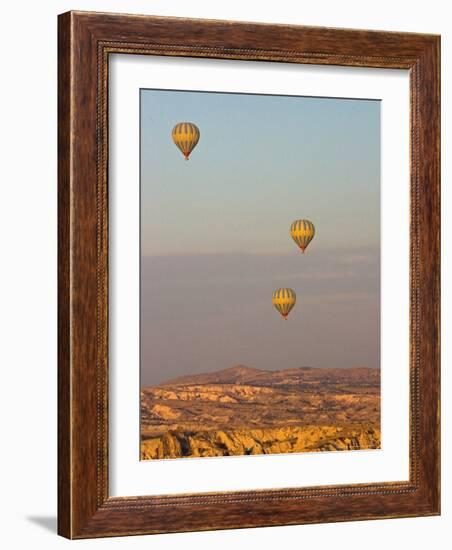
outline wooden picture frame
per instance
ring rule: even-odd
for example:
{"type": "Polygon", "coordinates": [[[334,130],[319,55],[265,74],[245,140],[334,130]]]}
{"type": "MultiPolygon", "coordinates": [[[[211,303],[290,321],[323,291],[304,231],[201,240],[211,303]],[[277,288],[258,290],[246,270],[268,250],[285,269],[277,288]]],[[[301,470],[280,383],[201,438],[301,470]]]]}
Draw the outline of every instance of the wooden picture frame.
{"type": "Polygon", "coordinates": [[[431,35],[292,26],[81,12],[69,12],[59,16],[58,173],[58,300],[58,403],[58,531],[63,537],[80,538],[219,529],[433,515],[440,514],[440,432],[439,425],[440,365],[440,121],[440,37],[431,35]],[[411,139],[410,246],[410,481],[332,486],[141,497],[109,497],[108,484],[108,60],[111,53],[267,61],[293,63],[408,69],[410,74],[411,139]]]}

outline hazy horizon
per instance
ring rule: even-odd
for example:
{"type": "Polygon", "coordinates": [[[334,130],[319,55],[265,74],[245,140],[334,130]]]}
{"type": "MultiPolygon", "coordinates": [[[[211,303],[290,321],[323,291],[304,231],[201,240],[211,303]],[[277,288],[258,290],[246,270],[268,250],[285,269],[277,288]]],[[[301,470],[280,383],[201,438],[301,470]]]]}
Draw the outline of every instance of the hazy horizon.
{"type": "Polygon", "coordinates": [[[239,364],[265,370],[303,367],[380,367],[380,105],[379,101],[142,90],[141,97],[141,386],[156,384],[178,376],[217,371],[239,364]],[[184,120],[196,122],[201,132],[200,140],[187,163],[170,139],[173,125],[184,120]],[[302,256],[289,235],[290,224],[296,218],[308,218],[316,225],[316,236],[302,256]],[[285,322],[270,305],[273,289],[287,286],[295,289],[298,302],[285,322]]]}
{"type": "MultiPolygon", "coordinates": [[[[331,369],[327,367],[318,367],[304,366],[287,369],[261,369],[247,365],[237,364],[217,371],[194,373],[174,377],[160,381],[162,382],[146,385],[142,385],[142,389],[156,386],[165,385],[169,383],[174,383],[176,380],[188,378],[194,378],[205,375],[219,373],[223,373],[227,371],[233,371],[238,368],[248,369],[251,371],[259,371],[272,373],[276,373],[294,370],[313,370],[318,371],[331,369]]],[[[344,367],[339,370],[344,371],[349,371],[358,369],[375,370],[381,371],[379,367],[356,366],[358,367],[344,367]]],[[[330,367],[333,369],[336,367],[330,367]]]]}

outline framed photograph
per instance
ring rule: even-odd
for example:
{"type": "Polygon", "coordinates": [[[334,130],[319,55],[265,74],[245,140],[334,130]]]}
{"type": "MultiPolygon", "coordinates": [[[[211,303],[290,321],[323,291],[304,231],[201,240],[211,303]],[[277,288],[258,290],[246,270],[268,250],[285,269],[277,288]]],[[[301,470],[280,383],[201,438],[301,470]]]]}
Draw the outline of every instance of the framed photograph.
{"type": "Polygon", "coordinates": [[[59,429],[59,533],[68,538],[78,538],[434,515],[440,514],[439,410],[440,221],[439,73],[440,37],[429,35],[80,12],[59,15],[59,429]]]}

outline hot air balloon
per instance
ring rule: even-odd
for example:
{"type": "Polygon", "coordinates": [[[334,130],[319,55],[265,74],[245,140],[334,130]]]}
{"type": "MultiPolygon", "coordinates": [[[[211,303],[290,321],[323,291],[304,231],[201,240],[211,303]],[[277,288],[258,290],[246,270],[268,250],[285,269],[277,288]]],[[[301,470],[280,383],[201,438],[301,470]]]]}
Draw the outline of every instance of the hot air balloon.
{"type": "Polygon", "coordinates": [[[190,154],[197,144],[199,140],[200,136],[200,132],[198,128],[194,123],[188,122],[180,122],[173,128],[172,133],[172,138],[175,144],[180,150],[184,154],[185,160],[189,160],[190,154]]]}
{"type": "Polygon", "coordinates": [[[299,247],[303,253],[313,238],[315,234],[315,229],[313,223],[308,220],[300,219],[295,221],[291,224],[290,231],[291,236],[295,242],[299,247]]]}
{"type": "Polygon", "coordinates": [[[294,290],[289,288],[280,288],[275,290],[272,297],[272,304],[275,308],[281,315],[286,320],[288,315],[294,306],[296,302],[296,294],[294,290]]]}

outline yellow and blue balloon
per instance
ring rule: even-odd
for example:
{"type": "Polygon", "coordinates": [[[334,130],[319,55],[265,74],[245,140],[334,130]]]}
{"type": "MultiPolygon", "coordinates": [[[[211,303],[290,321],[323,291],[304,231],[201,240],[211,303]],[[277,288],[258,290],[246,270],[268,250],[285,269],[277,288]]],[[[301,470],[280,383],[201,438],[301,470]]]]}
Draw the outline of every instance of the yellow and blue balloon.
{"type": "Polygon", "coordinates": [[[281,315],[286,320],[288,315],[293,308],[296,302],[296,294],[294,290],[290,288],[280,288],[275,290],[272,297],[272,304],[281,315]]]}
{"type": "Polygon", "coordinates": [[[173,127],[172,134],[173,141],[182,153],[184,156],[185,160],[189,160],[189,156],[198,143],[200,136],[200,132],[197,126],[191,122],[180,122],[173,127]]]}
{"type": "Polygon", "coordinates": [[[304,219],[299,219],[294,221],[291,225],[290,230],[290,234],[292,238],[301,250],[302,254],[312,240],[315,234],[315,229],[314,225],[311,221],[304,219]]]}

